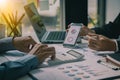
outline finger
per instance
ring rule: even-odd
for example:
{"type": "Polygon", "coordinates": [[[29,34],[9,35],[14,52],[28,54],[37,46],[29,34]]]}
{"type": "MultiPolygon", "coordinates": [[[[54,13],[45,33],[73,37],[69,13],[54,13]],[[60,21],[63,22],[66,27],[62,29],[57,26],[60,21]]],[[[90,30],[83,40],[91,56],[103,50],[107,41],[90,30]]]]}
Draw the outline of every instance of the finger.
{"type": "Polygon", "coordinates": [[[39,48],[38,44],[36,44],[29,53],[30,54],[36,54],[38,50],[38,46],[39,48]]]}
{"type": "Polygon", "coordinates": [[[43,61],[47,58],[51,56],[54,56],[54,53],[52,52],[45,52],[41,54],[38,54],[40,60],[43,61]]]}
{"type": "Polygon", "coordinates": [[[34,44],[40,49],[47,47],[49,47],[47,45],[39,44],[34,44]]]}
{"type": "Polygon", "coordinates": [[[45,52],[46,50],[47,52],[46,47],[49,47],[47,45],[35,44],[37,45],[36,49],[37,47],[36,52],[35,54],[34,52],[34,55],[45,52]]]}
{"type": "Polygon", "coordinates": [[[97,45],[99,42],[99,41],[93,38],[89,38],[88,42],[90,45],[95,44],[97,45]]]}
{"type": "Polygon", "coordinates": [[[55,53],[56,54],[55,48],[53,46],[53,55],[51,56],[51,60],[54,60],[56,57],[55,53]]]}
{"type": "Polygon", "coordinates": [[[93,50],[96,50],[96,47],[92,46],[93,45],[88,45],[89,48],[93,50]]]}
{"type": "Polygon", "coordinates": [[[97,46],[95,45],[88,45],[89,48],[94,50],[98,50],[97,46]]]}
{"type": "Polygon", "coordinates": [[[56,56],[55,55],[56,51],[55,53],[55,48],[53,47],[46,47],[48,48],[44,48],[43,51],[44,52],[53,54],[51,57],[52,60],[55,59],[56,56]]]}
{"type": "Polygon", "coordinates": [[[100,46],[98,41],[97,43],[97,40],[91,40],[93,41],[89,41],[89,47],[95,50],[99,50],[100,46]]]}
{"type": "Polygon", "coordinates": [[[23,41],[25,41],[24,45],[26,48],[26,50],[27,48],[29,52],[32,48],[33,48],[36,43],[32,38],[31,36],[24,36],[23,39],[23,41]]]}
{"type": "Polygon", "coordinates": [[[46,51],[46,52],[50,51],[54,51],[55,50],[54,47],[45,47],[41,49],[43,50],[41,51],[46,51]]]}
{"type": "Polygon", "coordinates": [[[39,44],[35,44],[36,48],[35,46],[36,49],[34,50],[36,50],[34,54],[35,55],[36,55],[42,52],[42,49],[43,45],[39,44]]]}
{"type": "Polygon", "coordinates": [[[79,38],[86,40],[90,39],[86,36],[82,36],[79,38]]]}
{"type": "Polygon", "coordinates": [[[56,56],[55,54],[51,56],[51,60],[53,60],[57,57],[56,56]]]}
{"type": "Polygon", "coordinates": [[[66,32],[70,31],[68,30],[70,29],[66,29],[66,32]]]}
{"type": "Polygon", "coordinates": [[[54,52],[52,51],[48,52],[46,52],[46,57],[47,57],[51,56],[51,60],[54,60],[55,58],[56,57],[54,52]]]}
{"type": "Polygon", "coordinates": [[[88,45],[91,49],[96,50],[101,50],[101,49],[100,45],[96,43],[97,44],[92,43],[94,44],[90,44],[88,45]]]}
{"type": "Polygon", "coordinates": [[[99,35],[99,39],[102,40],[108,40],[110,39],[102,35],[99,35]]]}
{"type": "Polygon", "coordinates": [[[67,29],[69,29],[71,25],[70,23],[67,27],[67,29]]]}
{"type": "Polygon", "coordinates": [[[25,44],[29,49],[32,49],[33,48],[35,44],[36,44],[38,43],[34,41],[31,36],[27,36],[25,44]]]}
{"type": "Polygon", "coordinates": [[[44,53],[44,55],[43,55],[41,60],[44,61],[45,59],[50,57],[51,55],[48,53],[44,53]]]}
{"type": "Polygon", "coordinates": [[[33,54],[35,54],[39,53],[42,49],[42,47],[46,46],[45,45],[37,44],[36,43],[32,50],[33,52],[33,54]]]}
{"type": "Polygon", "coordinates": [[[88,33],[89,36],[98,36],[98,34],[92,33],[88,33]]]}
{"type": "Polygon", "coordinates": [[[31,45],[32,44],[34,45],[38,43],[30,36],[28,36],[31,41],[31,45]]]}
{"type": "Polygon", "coordinates": [[[83,24],[81,29],[85,29],[84,30],[88,29],[88,27],[84,25],[83,24]]]}
{"type": "Polygon", "coordinates": [[[49,46],[45,44],[40,44],[40,48],[44,48],[49,46]]]}
{"type": "Polygon", "coordinates": [[[88,31],[88,28],[87,27],[83,25],[81,28],[81,31],[86,31],[84,32],[88,31]]]}

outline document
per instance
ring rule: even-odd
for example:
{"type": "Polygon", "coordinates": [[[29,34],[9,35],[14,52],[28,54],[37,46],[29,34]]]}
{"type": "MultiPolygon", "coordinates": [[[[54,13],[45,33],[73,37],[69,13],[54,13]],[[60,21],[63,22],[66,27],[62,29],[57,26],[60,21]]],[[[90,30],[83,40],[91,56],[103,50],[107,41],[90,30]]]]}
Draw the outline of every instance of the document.
{"type": "Polygon", "coordinates": [[[96,80],[103,79],[111,77],[119,76],[120,75],[120,71],[115,71],[102,65],[101,65],[94,61],[90,63],[90,60],[85,60],[87,61],[77,62],[64,64],[57,66],[49,67],[45,68],[41,68],[31,71],[30,74],[31,74],[39,80],[96,80]]]}

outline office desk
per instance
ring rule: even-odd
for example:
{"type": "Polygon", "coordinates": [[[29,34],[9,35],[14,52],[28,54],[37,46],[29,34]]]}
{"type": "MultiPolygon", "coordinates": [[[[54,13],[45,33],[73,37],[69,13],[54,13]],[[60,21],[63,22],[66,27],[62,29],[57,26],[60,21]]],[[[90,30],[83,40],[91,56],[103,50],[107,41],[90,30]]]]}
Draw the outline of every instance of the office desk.
{"type": "MultiPolygon", "coordinates": [[[[90,49],[84,44],[80,45],[76,49],[70,48],[66,48],[64,47],[60,44],[51,44],[48,46],[54,46],[56,49],[56,53],[61,52],[65,53],[67,51],[72,49],[81,53],[85,55],[84,59],[86,60],[72,63],[63,64],[49,67],[41,68],[36,69],[30,72],[30,74],[31,74],[39,80],[82,80],[80,79],[85,80],[95,80],[102,79],[107,77],[116,76],[120,76],[120,71],[115,71],[107,67],[97,63],[98,60],[104,58],[95,54],[96,52],[97,54],[97,52],[90,49]]],[[[34,80],[30,78],[31,77],[27,75],[23,77],[17,80],[34,80]]],[[[16,59],[21,57],[19,57],[15,58],[11,56],[4,56],[6,57],[10,60],[14,60],[16,59]]]]}

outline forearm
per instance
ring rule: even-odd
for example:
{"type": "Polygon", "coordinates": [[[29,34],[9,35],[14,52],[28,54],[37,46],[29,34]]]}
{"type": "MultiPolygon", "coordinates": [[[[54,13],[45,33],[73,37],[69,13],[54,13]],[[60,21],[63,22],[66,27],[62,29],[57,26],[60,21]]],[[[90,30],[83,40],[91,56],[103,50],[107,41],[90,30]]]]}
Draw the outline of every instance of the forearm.
{"type": "Polygon", "coordinates": [[[117,41],[118,49],[119,52],[120,50],[120,39],[115,40],[117,41]]]}
{"type": "Polygon", "coordinates": [[[39,65],[39,62],[36,56],[32,55],[27,55],[25,56],[20,59],[16,61],[12,61],[6,62],[0,65],[0,80],[15,80],[20,77],[25,75],[31,70],[35,68],[39,65]]]}
{"type": "Polygon", "coordinates": [[[10,50],[15,50],[15,47],[14,47],[12,42],[13,38],[11,37],[7,37],[9,38],[0,39],[0,52],[2,52],[10,50]]]}
{"type": "Polygon", "coordinates": [[[119,24],[115,24],[111,22],[110,23],[105,25],[101,27],[98,27],[91,29],[94,30],[96,34],[100,34],[110,38],[117,39],[118,38],[120,34],[119,29],[119,24]]]}

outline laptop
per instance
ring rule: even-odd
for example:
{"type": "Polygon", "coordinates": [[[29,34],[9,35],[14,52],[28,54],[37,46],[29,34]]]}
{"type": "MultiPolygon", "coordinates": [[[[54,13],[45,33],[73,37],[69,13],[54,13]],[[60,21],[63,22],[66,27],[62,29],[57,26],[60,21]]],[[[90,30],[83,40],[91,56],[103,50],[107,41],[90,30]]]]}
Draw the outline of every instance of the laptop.
{"type": "Polygon", "coordinates": [[[42,21],[41,17],[38,12],[36,7],[35,7],[34,3],[31,3],[26,5],[25,4],[24,8],[27,15],[33,27],[33,29],[34,29],[37,36],[40,42],[45,43],[63,43],[64,40],[66,35],[66,31],[47,31],[45,27],[43,22],[42,21]]]}

